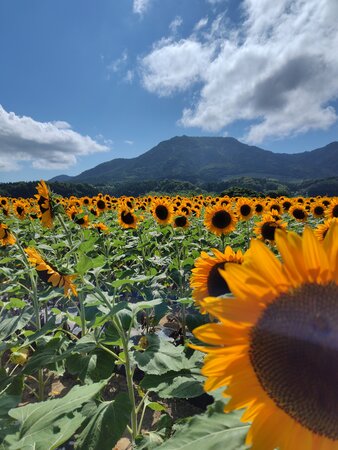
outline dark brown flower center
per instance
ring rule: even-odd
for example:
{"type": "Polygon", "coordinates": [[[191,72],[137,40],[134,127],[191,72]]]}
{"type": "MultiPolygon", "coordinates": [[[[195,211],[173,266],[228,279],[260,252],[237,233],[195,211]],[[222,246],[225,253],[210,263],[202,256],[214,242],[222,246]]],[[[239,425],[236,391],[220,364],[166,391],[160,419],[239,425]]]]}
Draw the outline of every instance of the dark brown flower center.
{"type": "Polygon", "coordinates": [[[263,210],[263,205],[261,204],[256,204],[255,206],[255,210],[257,213],[261,213],[263,210]]]}
{"type": "Polygon", "coordinates": [[[240,211],[241,215],[245,217],[249,215],[251,212],[251,207],[249,205],[245,204],[240,207],[240,211]]]}
{"type": "Polygon", "coordinates": [[[338,204],[334,206],[332,210],[332,217],[338,218],[338,204]]]}
{"type": "Polygon", "coordinates": [[[127,213],[123,212],[122,211],[121,218],[122,222],[128,225],[132,225],[134,222],[134,217],[132,213],[128,212],[127,213]]]}
{"type": "Polygon", "coordinates": [[[321,206],[316,206],[313,211],[314,211],[314,214],[320,216],[321,214],[322,216],[324,212],[324,208],[321,206]]]}
{"type": "Polygon", "coordinates": [[[213,226],[217,228],[222,229],[228,227],[231,223],[231,215],[226,211],[222,210],[215,213],[214,213],[211,221],[213,226]]]}
{"type": "Polygon", "coordinates": [[[292,205],[293,204],[289,201],[285,201],[284,203],[283,201],[283,209],[286,211],[288,211],[292,205]]]}
{"type": "Polygon", "coordinates": [[[298,208],[293,211],[293,216],[297,219],[302,220],[306,217],[305,212],[304,210],[299,208],[298,210],[298,208]]]}
{"type": "Polygon", "coordinates": [[[267,307],[256,324],[251,330],[250,357],[253,368],[260,383],[264,390],[277,405],[281,409],[304,427],[316,434],[338,441],[338,293],[338,285],[331,283],[326,285],[310,284],[305,284],[297,289],[281,295],[267,307]]]}
{"type": "Polygon", "coordinates": [[[187,222],[187,218],[184,216],[179,216],[175,218],[175,223],[176,227],[182,227],[186,226],[187,222]]]}
{"type": "Polygon", "coordinates": [[[161,220],[165,220],[167,219],[169,214],[168,209],[166,206],[162,205],[158,205],[155,210],[155,213],[157,217],[161,220]]]}
{"type": "Polygon", "coordinates": [[[221,262],[215,264],[210,271],[208,275],[207,284],[208,292],[210,296],[216,297],[230,293],[230,290],[226,282],[219,272],[219,269],[224,269],[225,262],[221,262]]]}
{"type": "Polygon", "coordinates": [[[276,222],[272,221],[268,221],[263,224],[261,228],[261,232],[263,239],[274,241],[275,239],[275,232],[278,227],[278,225],[276,222]]]}
{"type": "Polygon", "coordinates": [[[97,202],[97,206],[100,210],[104,210],[106,206],[105,202],[102,200],[98,200],[97,202]]]}

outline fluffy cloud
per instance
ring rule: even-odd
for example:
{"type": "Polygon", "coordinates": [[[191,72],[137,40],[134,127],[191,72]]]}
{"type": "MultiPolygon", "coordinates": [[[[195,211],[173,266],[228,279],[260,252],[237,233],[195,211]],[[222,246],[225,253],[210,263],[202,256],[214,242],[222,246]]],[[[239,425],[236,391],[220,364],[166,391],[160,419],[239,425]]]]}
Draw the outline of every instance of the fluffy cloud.
{"type": "Polygon", "coordinates": [[[148,91],[156,93],[161,96],[169,95],[176,91],[181,91],[186,89],[196,82],[202,80],[204,71],[206,71],[214,51],[212,47],[204,45],[200,42],[189,39],[184,39],[175,42],[164,40],[154,47],[151,53],[144,57],[142,61],[142,74],[143,84],[148,91]]]}
{"type": "Polygon", "coordinates": [[[134,0],[133,3],[133,12],[140,15],[141,17],[145,13],[149,6],[150,2],[150,0],[134,0]]]}
{"type": "Polygon", "coordinates": [[[20,162],[30,162],[33,168],[50,169],[58,169],[67,168],[73,165],[77,162],[77,156],[87,155],[92,153],[108,151],[109,147],[105,143],[101,144],[94,140],[88,136],[84,136],[72,130],[70,125],[66,122],[62,121],[48,122],[39,122],[29,117],[25,116],[21,117],[12,112],[7,112],[0,104],[0,170],[5,171],[18,170],[20,167],[20,162]]]}
{"type": "Polygon", "coordinates": [[[333,49],[338,48],[338,29],[336,23],[338,4],[337,0],[282,0],[275,2],[268,0],[242,0],[242,21],[238,26],[231,26],[225,14],[214,19],[207,28],[196,25],[192,34],[184,40],[164,39],[154,45],[152,51],[141,60],[142,83],[146,89],[161,96],[169,95],[195,87],[194,103],[185,107],[180,121],[182,125],[218,132],[237,120],[244,120],[251,124],[244,139],[252,143],[259,143],[268,137],[280,137],[303,132],[313,129],[326,129],[337,120],[337,114],[329,103],[338,97],[338,60],[333,49]]]}

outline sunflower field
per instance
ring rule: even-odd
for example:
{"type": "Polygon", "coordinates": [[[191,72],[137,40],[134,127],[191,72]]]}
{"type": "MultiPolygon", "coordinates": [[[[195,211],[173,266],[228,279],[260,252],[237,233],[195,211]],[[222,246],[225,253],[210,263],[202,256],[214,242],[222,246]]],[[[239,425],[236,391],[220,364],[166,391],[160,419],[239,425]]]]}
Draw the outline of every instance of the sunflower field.
{"type": "Polygon", "coordinates": [[[92,197],[61,197],[52,193],[42,180],[33,199],[0,197],[0,449],[69,449],[86,450],[137,449],[190,450],[225,449],[338,450],[338,198],[327,197],[261,198],[195,196],[189,198],[181,196],[114,197],[102,194],[92,197]]]}

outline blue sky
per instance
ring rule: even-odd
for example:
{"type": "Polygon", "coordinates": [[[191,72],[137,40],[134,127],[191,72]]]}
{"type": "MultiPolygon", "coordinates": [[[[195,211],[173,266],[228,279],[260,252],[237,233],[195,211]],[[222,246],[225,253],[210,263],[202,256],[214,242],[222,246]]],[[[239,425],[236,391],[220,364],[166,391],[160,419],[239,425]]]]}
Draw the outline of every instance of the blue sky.
{"type": "Polygon", "coordinates": [[[119,157],[131,158],[145,152],[161,141],[177,135],[212,136],[232,136],[244,142],[277,152],[296,152],[318,148],[338,139],[338,61],[334,49],[338,48],[338,30],[336,24],[338,1],[331,0],[181,0],[1,0],[0,5],[0,181],[48,179],[58,174],[75,175],[102,162],[119,157]]]}

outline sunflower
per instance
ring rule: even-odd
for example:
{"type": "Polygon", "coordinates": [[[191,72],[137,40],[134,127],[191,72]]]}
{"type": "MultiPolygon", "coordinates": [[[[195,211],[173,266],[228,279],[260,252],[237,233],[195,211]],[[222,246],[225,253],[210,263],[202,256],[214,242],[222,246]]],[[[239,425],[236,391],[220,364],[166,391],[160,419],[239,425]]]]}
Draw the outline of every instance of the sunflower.
{"type": "Polygon", "coordinates": [[[164,225],[171,223],[173,212],[173,206],[170,202],[165,199],[158,198],[152,201],[152,214],[153,216],[159,224],[164,225]]]}
{"type": "Polygon", "coordinates": [[[125,208],[121,208],[119,211],[118,217],[118,221],[121,227],[127,229],[136,229],[138,220],[137,216],[134,214],[133,210],[130,210],[125,208]]]}
{"type": "Polygon", "coordinates": [[[338,218],[338,199],[333,199],[328,207],[327,211],[326,212],[326,217],[329,218],[338,218]]]}
{"type": "MultiPolygon", "coordinates": [[[[211,249],[213,253],[213,257],[204,251],[195,261],[195,268],[192,269],[192,275],[190,281],[190,285],[192,289],[192,295],[196,302],[200,305],[202,300],[206,297],[213,296],[220,296],[230,293],[229,287],[225,280],[219,273],[219,269],[224,269],[225,263],[234,263],[241,264],[243,261],[243,256],[241,251],[234,252],[230,246],[228,245],[223,253],[216,249],[211,249]]],[[[201,311],[205,311],[202,307],[201,311]]]]}
{"type": "Polygon", "coordinates": [[[265,206],[264,206],[263,202],[259,201],[256,201],[254,204],[254,210],[256,215],[260,215],[263,214],[264,210],[265,210],[265,206]]]}
{"type": "Polygon", "coordinates": [[[307,219],[308,215],[306,211],[303,206],[294,204],[294,206],[290,207],[289,212],[290,215],[299,222],[305,222],[307,219]]]}
{"type": "Polygon", "coordinates": [[[26,204],[21,200],[17,200],[13,205],[13,209],[16,216],[21,220],[22,220],[25,218],[26,214],[26,204]]]}
{"type": "Polygon", "coordinates": [[[315,202],[311,207],[311,211],[312,215],[316,218],[320,218],[324,217],[326,208],[323,204],[319,202],[315,202]]]}
{"type": "Polygon", "coordinates": [[[52,287],[64,288],[64,295],[70,299],[71,293],[75,296],[77,296],[76,286],[73,283],[73,279],[76,278],[76,275],[68,275],[62,274],[55,268],[49,263],[45,262],[41,255],[36,249],[27,246],[24,250],[28,257],[28,261],[30,262],[31,266],[37,270],[39,276],[42,281],[50,283],[54,286],[52,287]]]}
{"type": "Polygon", "coordinates": [[[292,205],[292,203],[290,199],[286,199],[282,201],[282,206],[284,211],[287,212],[290,208],[292,205]]]}
{"type": "Polygon", "coordinates": [[[16,239],[10,232],[7,225],[3,224],[0,223],[0,243],[2,246],[11,245],[15,244],[16,240],[16,239]]]}
{"type": "Polygon", "coordinates": [[[92,228],[95,228],[101,234],[107,234],[109,233],[109,229],[104,223],[100,222],[92,225],[92,228]]]}
{"type": "Polygon", "coordinates": [[[265,214],[260,222],[257,223],[254,229],[254,232],[259,239],[273,243],[275,240],[275,233],[277,229],[281,229],[285,232],[287,224],[281,220],[277,217],[271,214],[265,214]]]}
{"type": "Polygon", "coordinates": [[[235,229],[237,222],[237,218],[229,205],[225,206],[220,205],[217,205],[206,208],[204,220],[204,224],[209,231],[217,235],[220,235],[229,233],[235,229]]]}
{"type": "Polygon", "coordinates": [[[222,273],[235,297],[221,299],[210,297],[203,300],[202,304],[207,312],[218,319],[220,323],[209,323],[194,330],[194,336],[212,346],[193,346],[207,354],[202,372],[208,378],[204,386],[207,391],[228,385],[225,396],[231,398],[225,407],[225,411],[246,408],[241,421],[252,423],[245,443],[255,450],[272,450],[276,448],[283,450],[338,450],[338,307],[338,223],[334,222],[322,243],[317,240],[310,229],[306,228],[302,237],[293,232],[287,233],[276,232],[276,241],[283,263],[260,241],[252,240],[248,256],[243,265],[229,264],[222,273]]]}
{"type": "Polygon", "coordinates": [[[48,228],[53,228],[53,221],[54,215],[49,191],[47,186],[45,182],[41,180],[37,187],[38,194],[35,195],[38,201],[37,202],[41,212],[41,215],[40,219],[43,225],[48,228]]]}
{"type": "Polygon", "coordinates": [[[324,240],[329,229],[332,223],[333,222],[338,220],[338,219],[332,218],[331,219],[327,219],[324,223],[320,224],[314,229],[314,233],[316,237],[317,237],[319,241],[323,241],[324,240]]]}
{"type": "Polygon", "coordinates": [[[99,198],[96,202],[96,207],[97,209],[100,213],[105,211],[109,208],[107,208],[107,203],[103,198],[99,198]]]}
{"type": "Polygon", "coordinates": [[[237,203],[236,206],[237,212],[240,218],[245,221],[250,219],[253,215],[255,211],[255,207],[253,202],[249,199],[245,198],[240,198],[237,203]]]}

